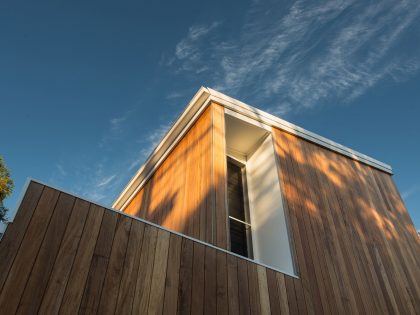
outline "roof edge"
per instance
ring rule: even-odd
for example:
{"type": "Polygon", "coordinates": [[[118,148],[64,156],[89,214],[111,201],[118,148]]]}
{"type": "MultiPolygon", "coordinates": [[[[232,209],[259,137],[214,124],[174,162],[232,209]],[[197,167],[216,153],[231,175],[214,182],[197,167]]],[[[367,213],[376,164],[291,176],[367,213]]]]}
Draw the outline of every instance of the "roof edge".
{"type": "Polygon", "coordinates": [[[393,174],[391,166],[319,135],[284,120],[226,95],[210,88],[202,86],[187,105],[185,109],[178,118],[130,181],[113,204],[113,208],[123,210],[148,179],[160,165],[204,110],[210,102],[214,101],[231,110],[270,126],[282,130],[319,145],[333,151],[376,168],[392,175],[393,174]]]}

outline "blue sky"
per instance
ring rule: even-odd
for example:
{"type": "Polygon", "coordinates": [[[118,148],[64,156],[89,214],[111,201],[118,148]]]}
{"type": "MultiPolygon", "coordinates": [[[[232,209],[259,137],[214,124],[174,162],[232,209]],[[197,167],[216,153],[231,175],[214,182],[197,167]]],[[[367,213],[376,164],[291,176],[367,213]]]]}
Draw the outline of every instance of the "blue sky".
{"type": "Polygon", "coordinates": [[[6,202],[7,206],[14,207],[27,177],[32,177],[105,204],[110,205],[199,87],[208,86],[295,123],[305,128],[392,165],[395,173],[394,177],[416,226],[420,230],[420,4],[417,0],[369,2],[363,1],[260,1],[179,1],[175,2],[105,1],[74,1],[59,3],[55,1],[0,1],[0,102],[2,135],[0,150],[10,169],[16,184],[15,192],[6,202]]]}

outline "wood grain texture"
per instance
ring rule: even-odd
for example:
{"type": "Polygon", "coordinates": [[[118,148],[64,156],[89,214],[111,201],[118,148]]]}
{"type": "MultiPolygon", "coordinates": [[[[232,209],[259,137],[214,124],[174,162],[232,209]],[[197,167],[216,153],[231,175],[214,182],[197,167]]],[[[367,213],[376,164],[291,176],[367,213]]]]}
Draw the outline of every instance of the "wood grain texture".
{"type": "Polygon", "coordinates": [[[144,223],[133,220],[131,227],[126,255],[122,272],[120,287],[118,295],[117,304],[115,314],[127,314],[131,313],[136,286],[137,278],[137,273],[139,268],[140,256],[142,248],[142,243],[145,225],[144,223]]]}
{"type": "Polygon", "coordinates": [[[201,115],[184,136],[131,201],[123,211],[129,214],[134,215],[165,227],[172,230],[177,231],[223,248],[227,248],[227,213],[225,200],[226,196],[225,180],[226,176],[226,167],[224,143],[224,108],[217,104],[211,104],[201,115]]]}
{"type": "Polygon", "coordinates": [[[65,194],[61,194],[58,201],[52,217],[47,229],[44,239],[38,254],[19,304],[17,314],[25,314],[36,313],[39,307],[45,290],[48,283],[48,278],[52,271],[56,257],[60,248],[62,239],[75,201],[75,197],[65,194]]]}
{"type": "Polygon", "coordinates": [[[419,239],[415,235],[415,230],[400,197],[390,176],[374,168],[353,160],[276,129],[273,132],[279,165],[282,190],[287,208],[300,276],[299,282],[285,278],[285,282],[289,309],[290,313],[306,311],[300,307],[305,303],[307,312],[341,314],[355,313],[366,314],[415,314],[419,312],[419,287],[416,279],[420,279],[420,271],[417,258],[420,252],[419,239]],[[290,299],[296,300],[297,308],[290,299]]]}
{"type": "Polygon", "coordinates": [[[14,314],[17,309],[28,278],[42,243],[43,238],[47,229],[56,204],[59,196],[60,192],[47,187],[43,192],[31,219],[31,221],[25,233],[25,236],[20,246],[3,288],[1,292],[14,292],[10,295],[1,294],[0,298],[0,309],[6,314],[14,314]]]}
{"type": "Polygon", "coordinates": [[[0,254],[6,258],[2,268],[7,272],[4,285],[0,293],[2,313],[40,313],[55,314],[62,313],[175,314],[317,314],[318,309],[336,314],[417,314],[419,309],[419,261],[418,254],[420,243],[393,181],[387,174],[327,151],[287,135],[279,134],[276,145],[282,173],[280,177],[287,206],[300,278],[295,278],[137,220],[47,187],[34,183],[30,185],[13,224],[24,227],[25,231],[18,234],[16,229],[7,229],[0,248],[16,250],[13,255],[0,254]],[[326,266],[316,268],[309,264],[321,257],[326,266]],[[315,186],[313,191],[301,184],[307,180],[315,186]],[[318,281],[324,281],[324,295],[320,291],[318,281]],[[21,215],[21,209],[31,215],[21,215]],[[314,246],[317,251],[311,251],[309,246],[314,246]],[[309,236],[319,239],[310,241],[309,236]],[[357,281],[354,271],[359,273],[357,281]],[[15,242],[10,238],[17,235],[15,242]],[[354,256],[350,262],[349,253],[354,256]],[[323,301],[315,301],[322,296],[323,301]]]}

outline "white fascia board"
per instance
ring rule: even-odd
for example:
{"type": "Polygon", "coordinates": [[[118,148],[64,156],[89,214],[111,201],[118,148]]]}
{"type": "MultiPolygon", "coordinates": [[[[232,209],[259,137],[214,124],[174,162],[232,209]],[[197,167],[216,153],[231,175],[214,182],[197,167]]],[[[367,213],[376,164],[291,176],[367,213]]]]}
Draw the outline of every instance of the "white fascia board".
{"type": "Polygon", "coordinates": [[[382,170],[388,173],[392,174],[392,170],[391,166],[344,146],[326,138],[311,132],[305,129],[263,111],[239,101],[212,89],[208,88],[211,94],[211,97],[215,102],[220,103],[225,107],[268,125],[288,132],[315,143],[327,148],[333,151],[338,152],[349,157],[382,170]]]}
{"type": "Polygon", "coordinates": [[[231,116],[235,112],[250,118],[268,126],[280,129],[341,154],[381,170],[392,175],[392,168],[388,165],[361,153],[353,150],[298,126],[223,94],[210,88],[201,87],[188,104],[186,108],[155,149],[133,177],[113,204],[113,208],[122,211],[128,204],[176,145],[182,138],[191,126],[198,118],[210,102],[214,101],[219,104],[232,111],[231,116]]]}

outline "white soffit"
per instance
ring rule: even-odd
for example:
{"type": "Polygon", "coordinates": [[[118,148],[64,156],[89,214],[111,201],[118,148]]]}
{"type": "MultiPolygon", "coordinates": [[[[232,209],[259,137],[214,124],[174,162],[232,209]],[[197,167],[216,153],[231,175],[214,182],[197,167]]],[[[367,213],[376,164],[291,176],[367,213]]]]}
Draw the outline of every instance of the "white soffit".
{"type": "Polygon", "coordinates": [[[232,152],[233,155],[238,154],[247,158],[257,145],[261,143],[263,138],[267,135],[267,131],[252,124],[250,124],[242,120],[230,115],[225,115],[225,129],[226,147],[228,152],[232,152]]]}
{"type": "Polygon", "coordinates": [[[392,175],[392,170],[391,166],[318,135],[270,114],[221,93],[210,88],[201,87],[189,103],[184,111],[179,117],[143,165],[130,181],[114,203],[113,208],[123,210],[148,179],[154,172],[204,110],[209,103],[213,101],[220,104],[225,107],[225,112],[233,116],[235,112],[245,116],[250,118],[259,124],[277,128],[283,130],[336,152],[374,167],[392,175]]]}

